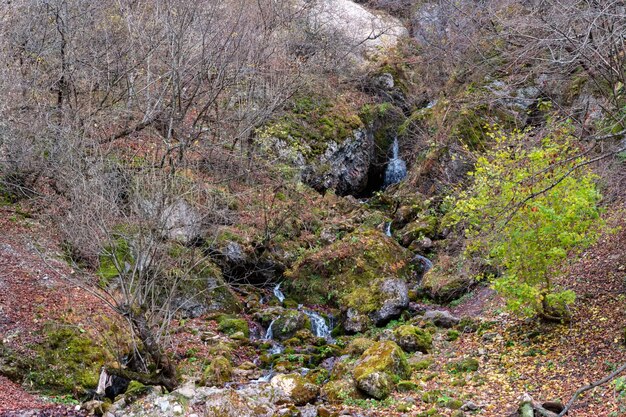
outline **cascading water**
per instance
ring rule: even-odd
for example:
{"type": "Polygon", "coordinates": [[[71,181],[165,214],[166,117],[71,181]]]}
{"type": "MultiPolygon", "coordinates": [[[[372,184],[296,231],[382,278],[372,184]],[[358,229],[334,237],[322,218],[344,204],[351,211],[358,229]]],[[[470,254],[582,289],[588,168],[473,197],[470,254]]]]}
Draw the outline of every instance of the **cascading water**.
{"type": "Polygon", "coordinates": [[[417,254],[415,254],[414,259],[415,259],[421,263],[422,270],[424,274],[430,270],[433,266],[433,264],[431,260],[421,255],[417,254]]]}
{"type": "Polygon", "coordinates": [[[273,292],[274,296],[278,299],[281,304],[284,302],[285,298],[285,296],[280,289],[281,283],[280,283],[274,287],[273,292]]]}
{"type": "Polygon", "coordinates": [[[383,187],[385,188],[391,185],[399,182],[405,178],[407,173],[406,162],[400,158],[399,153],[399,145],[397,137],[395,137],[392,148],[392,157],[389,161],[386,168],[383,187]]]}
{"type": "Polygon", "coordinates": [[[273,332],[272,328],[274,323],[276,320],[275,318],[269,325],[264,337],[264,340],[272,340],[273,338],[273,332]]]}
{"type": "Polygon", "coordinates": [[[325,338],[327,340],[332,340],[331,334],[331,330],[325,319],[317,313],[313,311],[302,309],[303,312],[309,317],[311,324],[311,329],[313,334],[317,337],[325,338]]]}
{"type": "Polygon", "coordinates": [[[386,222],[384,231],[386,236],[391,237],[392,237],[391,227],[392,223],[393,222],[386,222]]]}
{"type": "Polygon", "coordinates": [[[271,347],[268,351],[269,354],[273,355],[282,353],[284,350],[284,346],[276,341],[273,340],[273,332],[272,328],[276,320],[275,318],[270,324],[265,334],[263,339],[267,341],[271,341],[272,342],[272,346],[271,347]]]}

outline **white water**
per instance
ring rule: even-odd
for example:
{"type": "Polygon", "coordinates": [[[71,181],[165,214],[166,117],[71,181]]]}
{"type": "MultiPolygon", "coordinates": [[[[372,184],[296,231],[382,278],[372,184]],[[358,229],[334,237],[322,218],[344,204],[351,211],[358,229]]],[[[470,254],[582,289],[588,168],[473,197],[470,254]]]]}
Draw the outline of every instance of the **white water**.
{"type": "Polygon", "coordinates": [[[281,283],[280,283],[274,287],[273,292],[274,296],[278,299],[281,304],[282,304],[285,299],[285,296],[280,289],[280,287],[281,283]]]}
{"type": "Polygon", "coordinates": [[[422,265],[423,273],[425,273],[432,269],[433,265],[432,261],[429,259],[421,255],[417,254],[415,254],[415,258],[420,261],[422,265]]]}
{"type": "Polygon", "coordinates": [[[332,340],[331,334],[331,330],[328,325],[326,321],[322,316],[315,312],[310,310],[302,309],[303,312],[309,317],[311,324],[311,328],[312,332],[316,337],[320,337],[324,338],[328,340],[332,340]]]}
{"type": "Polygon", "coordinates": [[[268,351],[268,353],[272,355],[277,354],[281,354],[284,350],[284,346],[278,342],[273,340],[273,332],[272,328],[276,320],[275,318],[270,324],[264,336],[263,340],[269,341],[273,342],[271,347],[268,351]]]}
{"type": "Polygon", "coordinates": [[[384,231],[386,236],[391,237],[392,237],[391,226],[392,223],[390,222],[386,222],[384,231]]]}
{"type": "Polygon", "coordinates": [[[399,182],[405,178],[407,173],[406,162],[399,157],[399,145],[397,137],[395,137],[392,148],[392,157],[389,161],[385,173],[384,182],[383,187],[387,187],[391,185],[399,182]]]}
{"type": "Polygon", "coordinates": [[[272,327],[276,319],[274,319],[270,324],[265,334],[263,339],[266,340],[272,340],[273,338],[273,332],[272,327]]]}

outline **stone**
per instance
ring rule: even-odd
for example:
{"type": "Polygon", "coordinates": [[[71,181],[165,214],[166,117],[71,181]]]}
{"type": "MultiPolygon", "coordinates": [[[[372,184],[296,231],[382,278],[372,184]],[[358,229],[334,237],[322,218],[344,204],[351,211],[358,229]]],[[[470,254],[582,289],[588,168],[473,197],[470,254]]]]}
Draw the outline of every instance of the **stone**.
{"type": "Polygon", "coordinates": [[[431,334],[424,330],[412,325],[402,325],[393,330],[392,338],[404,351],[409,353],[416,352],[428,353],[432,348],[432,338],[431,334]]]}
{"type": "Polygon", "coordinates": [[[202,215],[197,210],[184,200],[180,199],[166,207],[161,215],[161,221],[163,229],[163,235],[169,239],[176,241],[185,245],[191,244],[201,238],[202,230],[202,215]]]}
{"type": "Polygon", "coordinates": [[[326,150],[314,163],[306,166],[302,173],[302,181],[318,191],[333,189],[339,195],[356,194],[365,189],[368,181],[368,175],[375,151],[373,134],[368,129],[356,129],[349,138],[340,144],[332,141],[328,142],[326,150]]]}
{"type": "Polygon", "coordinates": [[[464,411],[475,411],[481,408],[480,406],[475,403],[471,401],[467,401],[469,402],[465,402],[461,407],[461,410],[464,411]]]}
{"type": "Polygon", "coordinates": [[[382,303],[382,306],[370,316],[377,326],[383,326],[393,319],[398,318],[402,312],[408,308],[409,303],[408,288],[404,280],[393,278],[389,278],[384,281],[380,287],[382,303]]]}
{"type": "Polygon", "coordinates": [[[358,388],[369,396],[379,400],[386,398],[394,387],[394,379],[406,379],[410,374],[410,369],[403,351],[395,342],[389,341],[378,342],[364,352],[357,362],[353,372],[358,388]]]}
{"type": "Polygon", "coordinates": [[[436,326],[445,328],[449,328],[453,327],[459,323],[460,319],[454,316],[447,311],[443,310],[429,310],[424,313],[423,320],[433,322],[436,326]]]}
{"type": "Polygon", "coordinates": [[[270,382],[271,386],[280,391],[297,406],[302,406],[315,400],[319,393],[319,388],[315,385],[306,381],[301,375],[294,373],[290,374],[279,374],[273,377],[270,382]]]}
{"type": "Polygon", "coordinates": [[[392,75],[393,74],[387,73],[385,72],[375,77],[373,81],[376,86],[377,87],[384,90],[390,90],[394,88],[394,79],[392,75]]]}
{"type": "Polygon", "coordinates": [[[395,46],[401,38],[408,36],[408,31],[403,25],[401,21],[383,12],[379,11],[375,14],[356,2],[349,0],[322,0],[310,9],[309,21],[312,31],[316,32],[323,28],[327,36],[334,36],[338,48],[343,47],[349,60],[354,62],[363,64],[365,60],[379,55],[387,49],[395,46]]]}
{"type": "Polygon", "coordinates": [[[274,340],[283,341],[292,338],[298,331],[310,328],[310,320],[305,313],[297,310],[284,310],[284,313],[279,316],[272,324],[272,335],[274,340]]]}
{"type": "Polygon", "coordinates": [[[371,322],[369,318],[365,314],[360,314],[357,310],[353,308],[349,308],[346,312],[346,316],[343,325],[345,331],[350,334],[360,333],[365,332],[368,328],[371,322]]]}

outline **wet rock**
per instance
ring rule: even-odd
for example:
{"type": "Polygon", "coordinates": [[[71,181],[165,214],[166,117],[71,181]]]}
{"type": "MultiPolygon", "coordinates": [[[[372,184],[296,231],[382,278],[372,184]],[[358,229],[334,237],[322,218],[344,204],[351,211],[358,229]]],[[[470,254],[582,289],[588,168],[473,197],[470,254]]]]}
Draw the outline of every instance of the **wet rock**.
{"type": "Polygon", "coordinates": [[[272,335],[275,340],[282,341],[292,338],[299,330],[310,329],[310,320],[306,314],[300,311],[294,310],[285,310],[284,313],[275,320],[272,325],[272,335]]]}
{"type": "Polygon", "coordinates": [[[350,137],[340,144],[331,141],[327,144],[327,148],[323,155],[305,168],[302,174],[303,181],[318,191],[333,189],[338,195],[357,194],[365,189],[368,181],[368,174],[375,150],[373,134],[365,129],[356,129],[350,137]]]}

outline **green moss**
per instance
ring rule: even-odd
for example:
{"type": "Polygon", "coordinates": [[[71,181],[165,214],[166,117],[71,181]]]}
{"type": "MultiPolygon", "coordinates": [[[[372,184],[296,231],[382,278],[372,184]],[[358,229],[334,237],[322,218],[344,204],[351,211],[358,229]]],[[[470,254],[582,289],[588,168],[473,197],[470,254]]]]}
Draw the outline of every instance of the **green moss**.
{"type": "Polygon", "coordinates": [[[323,386],[322,391],[323,396],[331,403],[341,403],[350,400],[362,399],[363,395],[357,390],[355,383],[351,378],[345,378],[347,379],[334,380],[327,383],[323,386]]]}
{"type": "Polygon", "coordinates": [[[354,356],[360,356],[369,348],[375,343],[373,340],[366,338],[362,337],[358,337],[351,340],[347,346],[344,351],[345,353],[354,356]]]}
{"type": "Polygon", "coordinates": [[[228,335],[233,335],[238,332],[242,332],[247,339],[250,333],[248,324],[245,320],[236,318],[228,315],[220,315],[217,320],[218,324],[218,330],[228,335]]]}
{"type": "Polygon", "coordinates": [[[212,359],[210,364],[204,369],[201,383],[206,386],[221,386],[230,380],[232,373],[232,366],[229,360],[222,356],[217,356],[212,359]]]}
{"type": "Polygon", "coordinates": [[[303,154],[305,158],[310,159],[325,152],[330,140],[340,144],[352,135],[355,130],[363,127],[363,123],[356,112],[351,109],[349,104],[338,101],[332,102],[320,98],[302,97],[294,100],[291,109],[283,116],[267,125],[258,132],[260,138],[274,137],[282,140],[294,150],[303,154]]]}
{"type": "Polygon", "coordinates": [[[447,366],[448,371],[454,373],[470,372],[474,372],[478,370],[479,366],[478,360],[471,358],[467,358],[458,362],[449,364],[447,366]]]}
{"type": "Polygon", "coordinates": [[[408,352],[415,352],[417,351],[427,353],[432,349],[432,338],[431,334],[418,327],[410,325],[403,325],[396,328],[393,333],[394,339],[402,348],[404,350],[408,352]]]}
{"type": "Polygon", "coordinates": [[[458,339],[460,334],[459,331],[453,329],[449,329],[447,332],[447,333],[446,337],[448,341],[454,341],[458,339]]]}
{"type": "Polygon", "coordinates": [[[400,381],[397,385],[397,389],[402,392],[410,392],[417,391],[419,390],[419,386],[415,383],[411,381],[403,380],[404,381],[400,381]]]}
{"type": "Polygon", "coordinates": [[[440,390],[430,390],[432,391],[427,391],[422,394],[421,398],[423,402],[430,404],[436,403],[442,395],[442,391],[440,390]]]}
{"type": "Polygon", "coordinates": [[[359,388],[367,392],[375,398],[380,399],[386,398],[393,387],[394,382],[397,382],[408,377],[410,373],[410,369],[404,353],[396,343],[389,341],[378,342],[364,352],[354,368],[353,374],[359,388]]]}
{"type": "Polygon", "coordinates": [[[127,402],[133,402],[138,398],[148,393],[151,388],[137,381],[131,381],[125,393],[125,398],[127,402]]]}
{"type": "Polygon", "coordinates": [[[434,360],[430,359],[424,359],[411,364],[411,368],[415,371],[420,371],[427,370],[434,362],[434,360]]]}
{"type": "Polygon", "coordinates": [[[286,274],[289,279],[286,283],[289,293],[301,303],[310,304],[329,304],[344,307],[351,307],[360,313],[367,314],[380,308],[382,304],[380,285],[388,276],[409,277],[409,264],[410,254],[393,240],[387,238],[378,230],[368,229],[358,230],[345,236],[327,247],[306,254],[298,260],[286,274]]]}
{"type": "Polygon", "coordinates": [[[68,326],[46,325],[43,331],[44,340],[41,344],[33,347],[37,354],[35,358],[25,363],[28,370],[26,381],[46,392],[65,394],[72,393],[81,395],[97,386],[101,367],[106,362],[111,359],[109,354],[89,339],[83,331],[77,328],[68,326]]]}
{"type": "Polygon", "coordinates": [[[118,276],[120,271],[124,269],[127,265],[134,265],[134,260],[127,240],[122,237],[117,237],[112,243],[103,249],[99,257],[99,265],[96,273],[100,279],[99,284],[102,288],[106,288],[110,281],[118,276]]]}

